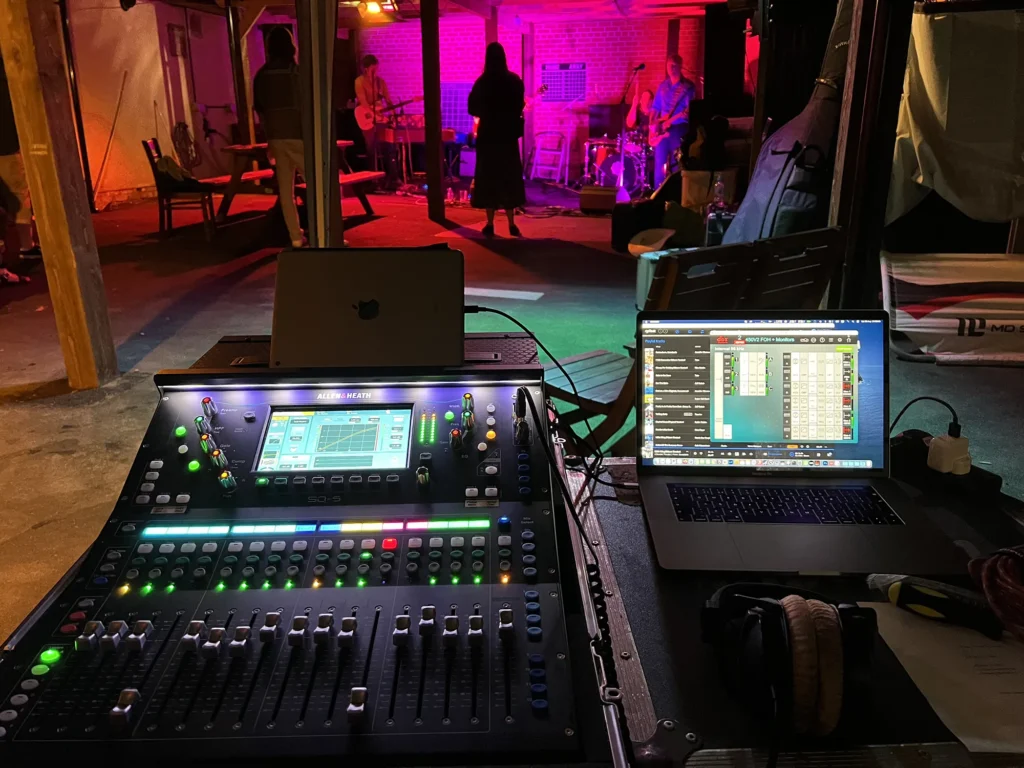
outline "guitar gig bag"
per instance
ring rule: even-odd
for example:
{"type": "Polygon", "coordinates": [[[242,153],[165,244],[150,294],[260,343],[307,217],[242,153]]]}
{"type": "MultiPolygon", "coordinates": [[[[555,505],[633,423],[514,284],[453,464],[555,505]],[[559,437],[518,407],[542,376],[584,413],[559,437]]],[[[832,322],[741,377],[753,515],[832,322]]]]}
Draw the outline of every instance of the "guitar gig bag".
{"type": "Polygon", "coordinates": [[[723,244],[740,243],[806,231],[826,226],[827,221],[836,142],[851,29],[852,0],[840,0],[821,71],[808,104],[802,112],[771,135],[762,146],[745,196],[723,240],[723,244]]]}

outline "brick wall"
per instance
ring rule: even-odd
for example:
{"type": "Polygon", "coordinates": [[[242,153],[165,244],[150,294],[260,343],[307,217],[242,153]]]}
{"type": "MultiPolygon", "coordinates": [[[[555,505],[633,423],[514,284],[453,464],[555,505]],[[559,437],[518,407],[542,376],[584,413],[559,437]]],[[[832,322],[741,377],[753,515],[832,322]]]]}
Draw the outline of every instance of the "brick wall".
{"type": "MultiPolygon", "coordinates": [[[[373,53],[380,61],[379,73],[386,81],[393,100],[403,100],[423,93],[422,51],[419,22],[397,22],[384,27],[361,30],[361,54],[373,53]]],[[[467,12],[444,16],[440,21],[441,74],[442,83],[472,83],[482,73],[486,45],[483,19],[467,12]]],[[[520,74],[522,67],[521,57],[522,49],[521,34],[502,27],[499,31],[499,40],[505,47],[510,69],[520,74]]],[[[408,112],[422,112],[422,104],[409,106],[408,112]]]]}
{"type": "MultiPolygon", "coordinates": [[[[541,103],[536,106],[535,132],[551,130],[570,136],[570,180],[581,173],[583,145],[589,133],[589,105],[618,103],[632,68],[643,62],[647,67],[639,74],[640,88],[654,90],[663,78],[668,26],[667,19],[641,19],[637,20],[598,20],[582,22],[556,22],[535,24],[535,61],[538,83],[540,69],[544,64],[585,63],[587,67],[587,99],[570,107],[563,103],[541,103]]],[[[699,95],[703,64],[704,17],[688,17],[680,20],[679,51],[684,61],[684,74],[697,84],[699,95]]]]}
{"type": "MultiPolygon", "coordinates": [[[[588,133],[588,104],[617,104],[632,67],[642,62],[647,65],[640,78],[641,88],[655,89],[663,78],[668,26],[668,19],[588,20],[535,23],[535,85],[541,83],[541,68],[544,64],[583,63],[587,65],[587,99],[567,109],[564,103],[536,103],[535,131],[556,130],[570,136],[570,179],[581,174],[583,145],[588,133]]],[[[380,74],[385,78],[394,100],[422,94],[422,57],[419,23],[405,22],[361,31],[362,53],[373,53],[380,61],[380,74]]],[[[482,73],[485,45],[484,20],[466,12],[444,16],[440,21],[442,83],[472,82],[482,73]]],[[[680,20],[679,51],[684,60],[684,74],[696,83],[700,95],[703,64],[704,17],[687,17],[680,20]]],[[[500,40],[506,48],[511,70],[522,75],[522,37],[517,31],[501,27],[500,40]]],[[[408,111],[420,111],[421,105],[415,105],[408,111]]]]}

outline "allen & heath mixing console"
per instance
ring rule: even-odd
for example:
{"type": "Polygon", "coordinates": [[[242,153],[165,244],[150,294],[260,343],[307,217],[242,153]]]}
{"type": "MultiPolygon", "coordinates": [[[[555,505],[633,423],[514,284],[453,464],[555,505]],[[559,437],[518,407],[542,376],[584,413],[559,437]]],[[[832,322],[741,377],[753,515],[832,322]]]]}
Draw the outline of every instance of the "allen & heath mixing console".
{"type": "Polygon", "coordinates": [[[159,373],[159,404],[113,513],[92,547],[9,641],[0,662],[0,764],[17,765],[41,757],[70,755],[73,743],[89,742],[157,762],[244,760],[247,765],[278,757],[356,754],[378,762],[602,762],[610,759],[577,571],[542,440],[525,398],[544,414],[540,370],[537,366],[520,369],[469,368],[444,376],[324,379],[276,374],[159,373]]]}

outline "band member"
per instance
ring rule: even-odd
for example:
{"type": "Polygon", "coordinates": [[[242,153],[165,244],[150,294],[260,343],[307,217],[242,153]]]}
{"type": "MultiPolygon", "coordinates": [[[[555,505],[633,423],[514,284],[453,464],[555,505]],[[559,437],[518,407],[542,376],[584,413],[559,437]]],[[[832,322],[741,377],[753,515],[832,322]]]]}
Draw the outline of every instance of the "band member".
{"type": "Polygon", "coordinates": [[[695,95],[695,86],[691,81],[682,76],[682,58],[677,54],[669,54],[666,63],[666,79],[659,85],[653,101],[650,141],[655,150],[655,187],[660,186],[668,173],[668,167],[688,130],[689,106],[695,95]]]}
{"type": "Polygon", "coordinates": [[[652,106],[654,95],[650,90],[639,91],[639,86],[635,90],[631,108],[627,114],[626,121],[627,128],[643,132],[646,135],[649,131],[652,106]]]}
{"type": "Polygon", "coordinates": [[[290,31],[287,27],[279,26],[270,31],[267,41],[267,62],[256,74],[253,84],[254,108],[258,114],[268,142],[268,153],[275,163],[280,203],[292,246],[297,248],[303,246],[303,235],[295,202],[294,188],[295,172],[305,175],[304,166],[305,160],[298,72],[294,57],[296,52],[290,31]]]}
{"type": "Polygon", "coordinates": [[[514,218],[516,208],[525,205],[526,199],[519,140],[523,132],[523,112],[525,105],[524,85],[521,78],[508,70],[505,49],[495,41],[487,46],[484,72],[475,82],[468,100],[468,112],[479,120],[476,170],[472,194],[472,207],[486,209],[487,223],[482,232],[487,237],[494,236],[494,217],[497,209],[504,209],[507,218],[510,236],[517,237],[521,235],[514,218]]]}
{"type": "MultiPolygon", "coordinates": [[[[373,54],[366,54],[362,60],[363,74],[357,77],[355,81],[355,92],[359,104],[374,110],[375,116],[374,123],[378,123],[383,115],[377,111],[383,107],[390,107],[392,103],[386,82],[378,75],[379,61],[373,54]]],[[[368,162],[376,168],[376,125],[363,131],[368,162]]]]}

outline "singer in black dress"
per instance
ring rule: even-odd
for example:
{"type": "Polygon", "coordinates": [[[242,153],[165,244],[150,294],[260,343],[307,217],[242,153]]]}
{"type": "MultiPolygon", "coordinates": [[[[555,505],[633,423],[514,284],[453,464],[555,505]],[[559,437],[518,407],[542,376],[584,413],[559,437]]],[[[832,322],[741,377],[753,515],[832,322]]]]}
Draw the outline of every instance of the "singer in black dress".
{"type": "Polygon", "coordinates": [[[504,210],[509,224],[509,234],[516,237],[521,234],[514,220],[516,207],[525,205],[526,199],[519,145],[523,127],[524,86],[520,77],[508,70],[506,54],[500,43],[492,43],[487,46],[484,72],[475,82],[468,100],[469,113],[478,119],[476,171],[472,196],[472,207],[486,209],[487,224],[482,231],[489,238],[494,234],[494,219],[497,208],[504,210]]]}

